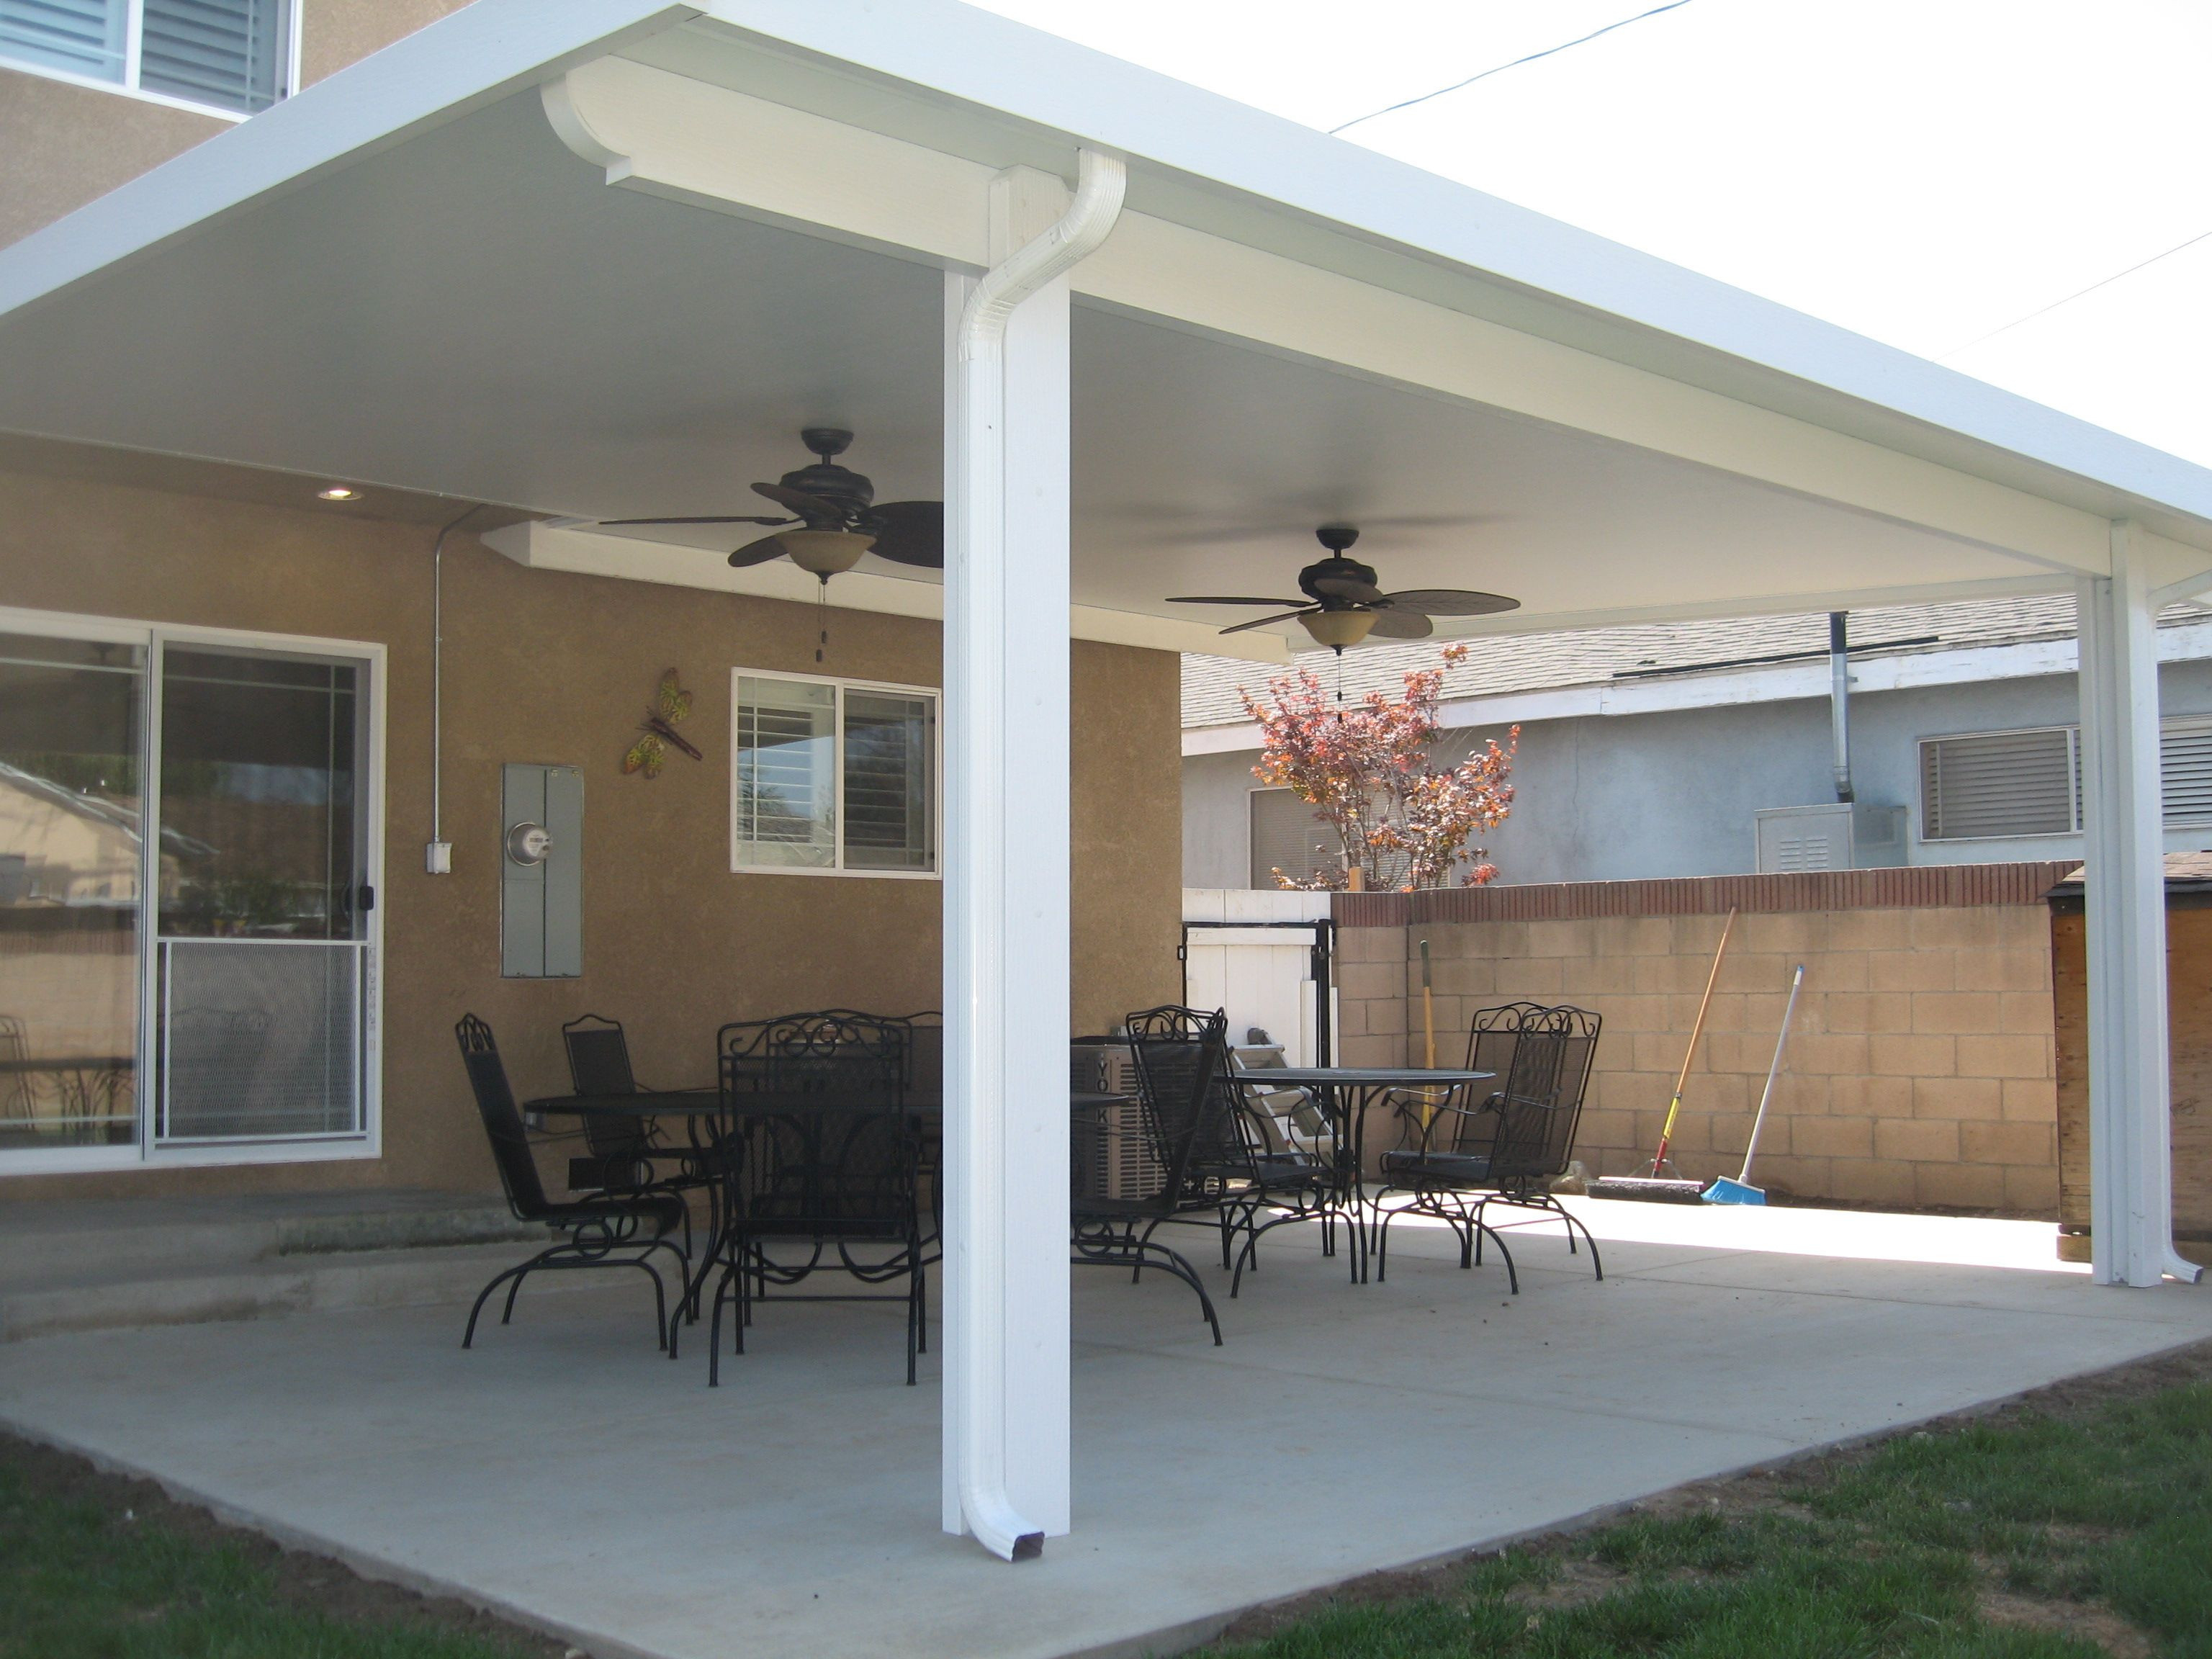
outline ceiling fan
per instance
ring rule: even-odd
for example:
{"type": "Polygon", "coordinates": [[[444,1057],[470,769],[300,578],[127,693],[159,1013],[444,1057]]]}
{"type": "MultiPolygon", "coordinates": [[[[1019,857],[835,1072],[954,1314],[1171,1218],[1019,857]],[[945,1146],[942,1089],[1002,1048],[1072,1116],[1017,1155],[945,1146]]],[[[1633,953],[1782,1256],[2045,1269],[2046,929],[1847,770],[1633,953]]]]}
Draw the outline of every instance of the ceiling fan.
{"type": "Polygon", "coordinates": [[[802,443],[819,459],[813,464],[784,474],[776,483],[754,482],[752,490],[786,509],[786,516],[727,515],[645,518],[600,521],[607,526],[751,524],[781,527],[730,553],[729,564],[744,568],[784,556],[826,583],[830,577],[850,570],[865,551],[903,566],[943,568],[943,503],[933,501],[874,501],[872,481],[834,459],[852,444],[854,434],[842,429],[809,427],[799,434],[802,443]]]}
{"type": "Polygon", "coordinates": [[[943,503],[933,501],[874,501],[872,481],[835,461],[854,441],[851,431],[811,427],[800,431],[800,441],[818,459],[812,464],[784,474],[776,483],[754,482],[751,489],[785,509],[787,516],[734,515],[659,517],[600,521],[607,527],[734,524],[777,526],[777,530],[729,553],[731,566],[746,568],[783,556],[818,579],[823,608],[816,660],[822,661],[827,644],[826,592],[830,577],[852,570],[864,552],[909,567],[941,569],[944,564],[943,503]]]}
{"type": "Polygon", "coordinates": [[[1418,589],[1384,593],[1373,568],[1345,556],[1361,533],[1349,524],[1322,525],[1314,532],[1328,556],[1297,574],[1304,600],[1236,596],[1192,596],[1170,598],[1170,603],[1271,607],[1279,613],[1221,629],[1225,636],[1296,618],[1317,643],[1340,653],[1370,636],[1412,641],[1432,635],[1432,617],[1474,617],[1518,609],[1518,600],[1487,592],[1454,589],[1418,589]]]}

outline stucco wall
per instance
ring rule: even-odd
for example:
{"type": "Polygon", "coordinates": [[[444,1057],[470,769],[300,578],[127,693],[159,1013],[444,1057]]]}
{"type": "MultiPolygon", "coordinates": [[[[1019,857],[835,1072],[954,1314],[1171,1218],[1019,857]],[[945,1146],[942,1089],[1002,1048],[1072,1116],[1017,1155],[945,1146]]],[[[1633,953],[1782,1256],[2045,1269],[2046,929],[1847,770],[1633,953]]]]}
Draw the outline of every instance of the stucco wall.
{"type": "MultiPolygon", "coordinates": [[[[1752,814],[1759,809],[1832,800],[1827,703],[1802,699],[1759,704],[1528,723],[1521,731],[1513,815],[1486,840],[1504,883],[1635,879],[1747,872],[1756,867],[1752,814]]],[[[2069,674],[1859,695],[1852,700],[1854,781],[1861,801],[1906,805],[1911,864],[2053,860],[2083,856],[2080,836],[1925,843],[1917,839],[1917,740],[1927,736],[2073,722],[2077,717],[2075,679],[2069,674]]],[[[1244,885],[1248,879],[1248,801],[1255,752],[1190,757],[1185,766],[1185,878],[1193,886],[1244,885]]],[[[2212,713],[2212,662],[2166,664],[2160,682],[2166,715],[2212,713]]],[[[1505,738],[1503,726],[1455,733],[1437,750],[1455,760],[1486,737],[1505,738]]],[[[2212,832],[2201,828],[2169,833],[2170,850],[2194,849],[2212,842],[2212,832]]]]}
{"type": "MultiPolygon", "coordinates": [[[[101,88],[83,87],[0,65],[0,246],[15,240],[233,125],[225,119],[101,88]]],[[[309,84],[459,8],[465,0],[303,0],[301,23],[301,84],[309,84]]]]}
{"type": "MultiPolygon", "coordinates": [[[[727,869],[729,670],[736,665],[937,685],[940,645],[936,624],[861,612],[833,611],[830,661],[815,665],[812,607],[522,568],[461,535],[447,544],[445,832],[454,845],[453,876],[423,875],[420,848],[428,835],[429,529],[350,518],[343,509],[295,511],[42,477],[0,473],[0,605],[378,641],[389,645],[385,1116],[386,1155],[380,1162],[4,1182],[10,1196],[398,1184],[485,1188],[495,1184],[453,1048],[452,1024],[466,1009],[489,1020],[524,1095],[562,1086],[557,1024],[587,1009],[625,1021],[642,1079],[664,1087],[711,1080],[713,1031],[720,1022],[810,1006],[848,1006],[902,1013],[939,1006],[939,884],[930,881],[732,873],[727,869]],[[586,772],[586,973],[574,981],[506,981],[498,976],[500,766],[507,761],[578,764],[586,772]],[[674,665],[697,698],[686,732],[707,756],[702,764],[673,754],[659,780],[621,776],[618,763],[663,669],[674,665]]],[[[1074,647],[1074,1025],[1085,1030],[1171,997],[1178,982],[1177,663],[1172,654],[1080,642],[1074,647]]]]}
{"type": "MultiPolygon", "coordinates": [[[[1804,963],[1807,979],[1752,1180],[1778,1194],[1851,1203],[1987,1212],[2050,1219],[2057,1214],[2057,1091],[2050,921],[2039,902],[1808,910],[1739,916],[1675,1133],[1675,1161],[1683,1175],[1702,1179],[1736,1172],[1771,1054],[1794,965],[1804,963]]],[[[1431,942],[1438,1063],[1461,1062],[1469,1018],[1477,1009],[1521,1000],[1588,1007],[1605,1019],[1578,1139],[1579,1155],[1595,1174],[1630,1174],[1649,1166],[1725,915],[1601,915],[1574,919],[1344,926],[1340,933],[1340,1052],[1347,1063],[1422,1064],[1418,941],[1431,942]]]]}

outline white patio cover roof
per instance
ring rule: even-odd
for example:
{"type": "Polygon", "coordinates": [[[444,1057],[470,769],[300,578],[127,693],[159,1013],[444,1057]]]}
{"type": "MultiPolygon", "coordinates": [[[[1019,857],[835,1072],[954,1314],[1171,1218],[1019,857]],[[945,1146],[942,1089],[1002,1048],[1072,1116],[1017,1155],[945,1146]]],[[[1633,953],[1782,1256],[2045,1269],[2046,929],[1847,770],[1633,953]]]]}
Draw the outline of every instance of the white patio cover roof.
{"type": "MultiPolygon", "coordinates": [[[[1474,633],[2057,590],[2109,568],[2109,522],[2140,520],[2161,583],[2212,569],[2212,471],[1388,159],[946,0],[480,1],[0,253],[0,429],[332,477],[578,518],[754,511],[745,483],[799,465],[801,424],[844,424],[860,434],[848,458],[887,498],[939,493],[944,270],[984,265],[989,180],[1010,166],[1070,178],[1078,142],[1127,158],[1130,206],[1104,249],[1074,271],[1074,632],[1093,637],[1278,657],[1302,635],[1212,635],[1237,617],[1165,605],[1172,592],[1288,592],[1320,521],[1350,520],[1387,586],[1471,586],[1517,596],[1520,611],[1439,630],[1474,633]]],[[[782,563],[736,573],[720,556],[743,535],[687,532],[670,542],[538,527],[500,532],[503,550],[530,562],[809,599],[814,580],[782,563]]],[[[831,587],[833,603],[933,616],[934,576],[870,561],[831,587]]]]}

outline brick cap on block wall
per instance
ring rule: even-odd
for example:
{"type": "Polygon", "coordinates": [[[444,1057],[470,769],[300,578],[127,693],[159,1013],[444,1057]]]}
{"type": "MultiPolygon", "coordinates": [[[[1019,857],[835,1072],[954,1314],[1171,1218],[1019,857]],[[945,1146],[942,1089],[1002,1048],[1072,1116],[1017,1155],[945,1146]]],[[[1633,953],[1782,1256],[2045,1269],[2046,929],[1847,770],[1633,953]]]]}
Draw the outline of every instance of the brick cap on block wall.
{"type": "Polygon", "coordinates": [[[2041,904],[2057,884],[2079,867],[2079,860],[1907,867],[1601,882],[1521,884],[1425,890],[1407,893],[1337,893],[1333,896],[1334,917],[1341,927],[1389,927],[1434,923],[1583,920],[1595,918],[1723,914],[1734,908],[1752,914],[2041,904]]]}

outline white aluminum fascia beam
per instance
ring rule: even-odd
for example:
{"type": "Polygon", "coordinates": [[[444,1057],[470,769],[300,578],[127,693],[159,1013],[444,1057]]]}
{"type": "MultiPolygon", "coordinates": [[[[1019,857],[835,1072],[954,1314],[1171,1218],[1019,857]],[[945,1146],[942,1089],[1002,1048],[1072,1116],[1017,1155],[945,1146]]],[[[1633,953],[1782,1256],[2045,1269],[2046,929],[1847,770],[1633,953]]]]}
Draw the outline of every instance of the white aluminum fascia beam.
{"type": "MultiPolygon", "coordinates": [[[[1073,274],[1074,291],[1126,313],[1607,439],[1946,537],[2022,562],[2024,579],[2051,581],[2108,568],[2105,518],[1537,336],[1168,221],[1126,211],[1113,241],[1073,274]]],[[[544,89],[548,117],[568,146],[617,185],[949,269],[981,269],[986,252],[976,231],[992,172],[960,157],[626,58],[609,58],[576,68],[544,89]]],[[[1817,595],[1778,593],[1761,602],[1802,609],[1817,595]]],[[[2176,548],[2184,565],[2204,556],[2176,548]]]]}
{"type": "Polygon", "coordinates": [[[2081,580],[2077,590],[2082,757],[2093,1275],[2100,1283],[2145,1287],[2172,1276],[2193,1284],[2202,1271],[2174,1252],[2172,1237],[2169,1047],[2159,691],[2154,605],[2137,526],[2122,521],[2112,526],[2112,574],[2081,580]]]}
{"type": "MultiPolygon", "coordinates": [[[[817,579],[783,560],[738,569],[719,551],[599,532],[585,526],[540,520],[522,521],[486,532],[479,538],[484,544],[525,568],[656,583],[815,605],[820,594],[817,579]]],[[[1237,656],[1272,667],[1287,664],[1291,655],[1281,636],[1257,632],[1222,640],[1210,623],[1072,604],[1066,629],[1073,639],[1164,651],[1237,656]]],[[[828,593],[830,608],[942,621],[945,593],[940,583],[861,569],[833,577],[828,593]]]]}

